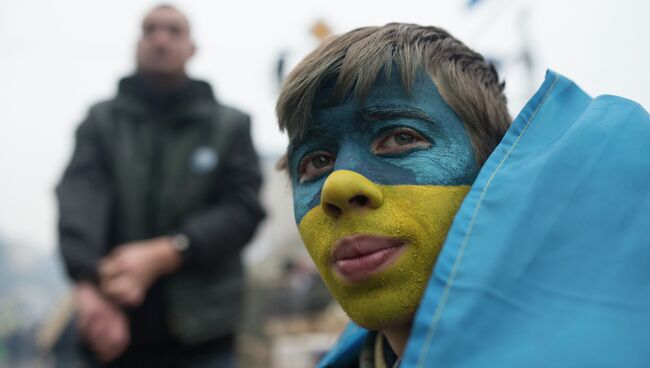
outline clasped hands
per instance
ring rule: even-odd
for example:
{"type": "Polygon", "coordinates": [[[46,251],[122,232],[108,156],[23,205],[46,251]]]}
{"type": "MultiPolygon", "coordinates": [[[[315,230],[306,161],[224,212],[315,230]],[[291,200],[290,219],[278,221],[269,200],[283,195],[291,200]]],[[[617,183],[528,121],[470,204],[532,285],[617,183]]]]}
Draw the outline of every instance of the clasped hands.
{"type": "Polygon", "coordinates": [[[121,307],[134,307],[140,305],[145,297],[148,289],[159,277],[173,272],[180,266],[181,260],[180,255],[173,246],[171,237],[159,237],[153,239],[128,243],[117,246],[114,250],[100,261],[98,270],[99,280],[97,285],[87,282],[79,282],[75,288],[75,302],[79,316],[77,326],[80,334],[100,361],[109,362],[123,353],[130,341],[128,319],[121,307]]]}
{"type": "Polygon", "coordinates": [[[159,237],[153,239],[123,244],[117,247],[108,255],[101,260],[99,266],[99,283],[101,291],[113,301],[121,306],[130,307],[138,306],[143,301],[147,291],[151,284],[163,275],[171,273],[179,267],[181,260],[180,253],[173,247],[171,237],[159,237]]]}

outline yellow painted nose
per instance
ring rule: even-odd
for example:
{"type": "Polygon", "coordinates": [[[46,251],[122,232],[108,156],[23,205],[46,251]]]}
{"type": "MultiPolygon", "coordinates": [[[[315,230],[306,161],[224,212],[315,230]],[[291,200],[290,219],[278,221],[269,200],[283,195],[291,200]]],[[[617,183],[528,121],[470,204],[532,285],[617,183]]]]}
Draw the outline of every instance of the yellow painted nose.
{"type": "Polygon", "coordinates": [[[343,214],[360,208],[375,209],[381,206],[383,202],[383,195],[378,186],[362,175],[352,171],[346,170],[338,170],[329,175],[323,186],[321,194],[321,206],[324,212],[329,216],[335,219],[343,214]]]}

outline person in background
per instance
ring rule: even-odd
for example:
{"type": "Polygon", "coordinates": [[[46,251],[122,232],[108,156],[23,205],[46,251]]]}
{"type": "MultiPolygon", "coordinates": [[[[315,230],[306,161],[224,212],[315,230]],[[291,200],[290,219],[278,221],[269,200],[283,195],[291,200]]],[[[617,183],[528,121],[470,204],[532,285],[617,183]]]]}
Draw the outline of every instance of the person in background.
{"type": "Polygon", "coordinates": [[[120,80],[117,97],[93,106],[84,122],[77,128],[74,154],[56,190],[59,206],[60,249],[66,269],[74,284],[78,331],[86,353],[103,366],[136,367],[236,367],[234,344],[236,327],[242,307],[243,273],[240,252],[253,235],[264,214],[258,199],[261,178],[257,156],[251,141],[249,116],[217,102],[208,83],[188,78],[185,66],[195,53],[188,18],[177,9],[166,4],[154,7],[145,17],[137,49],[137,69],[135,74],[120,80]]]}

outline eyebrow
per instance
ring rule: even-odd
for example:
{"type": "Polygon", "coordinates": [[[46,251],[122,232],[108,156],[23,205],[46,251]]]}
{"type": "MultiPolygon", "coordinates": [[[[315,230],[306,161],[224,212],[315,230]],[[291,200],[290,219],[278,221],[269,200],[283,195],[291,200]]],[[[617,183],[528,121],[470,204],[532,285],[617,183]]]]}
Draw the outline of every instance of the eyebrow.
{"type": "Polygon", "coordinates": [[[359,111],[363,120],[371,122],[376,121],[388,120],[395,118],[412,118],[421,120],[432,123],[436,121],[429,114],[418,108],[406,105],[377,105],[375,106],[367,107],[359,111]]]}
{"type": "MultiPolygon", "coordinates": [[[[376,105],[364,108],[358,111],[358,113],[364,121],[370,122],[388,120],[396,118],[411,118],[420,120],[431,123],[435,123],[435,119],[421,109],[409,105],[392,104],[388,105],[376,105]]],[[[295,151],[303,142],[315,137],[322,136],[327,130],[314,126],[309,129],[301,136],[290,139],[287,149],[287,156],[290,158],[295,151]]]]}
{"type": "Polygon", "coordinates": [[[312,126],[306,131],[301,135],[290,139],[287,149],[287,156],[290,158],[297,148],[304,142],[317,137],[321,136],[326,133],[326,130],[316,126],[312,126]]]}

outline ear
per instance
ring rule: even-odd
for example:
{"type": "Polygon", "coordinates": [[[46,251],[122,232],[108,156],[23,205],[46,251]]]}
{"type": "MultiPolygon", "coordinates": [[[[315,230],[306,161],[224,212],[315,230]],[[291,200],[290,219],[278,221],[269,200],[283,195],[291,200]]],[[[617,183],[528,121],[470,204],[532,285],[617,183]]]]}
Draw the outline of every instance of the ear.
{"type": "Polygon", "coordinates": [[[288,174],[288,154],[286,153],[276,162],[275,166],[275,170],[280,171],[282,171],[286,170],[288,174]]]}
{"type": "Polygon", "coordinates": [[[138,38],[138,39],[135,46],[135,56],[136,62],[139,66],[141,55],[142,49],[142,45],[143,41],[142,38],[138,38]]]}
{"type": "Polygon", "coordinates": [[[188,58],[188,59],[192,57],[196,54],[197,50],[197,47],[194,41],[190,41],[190,52],[188,58]]]}

